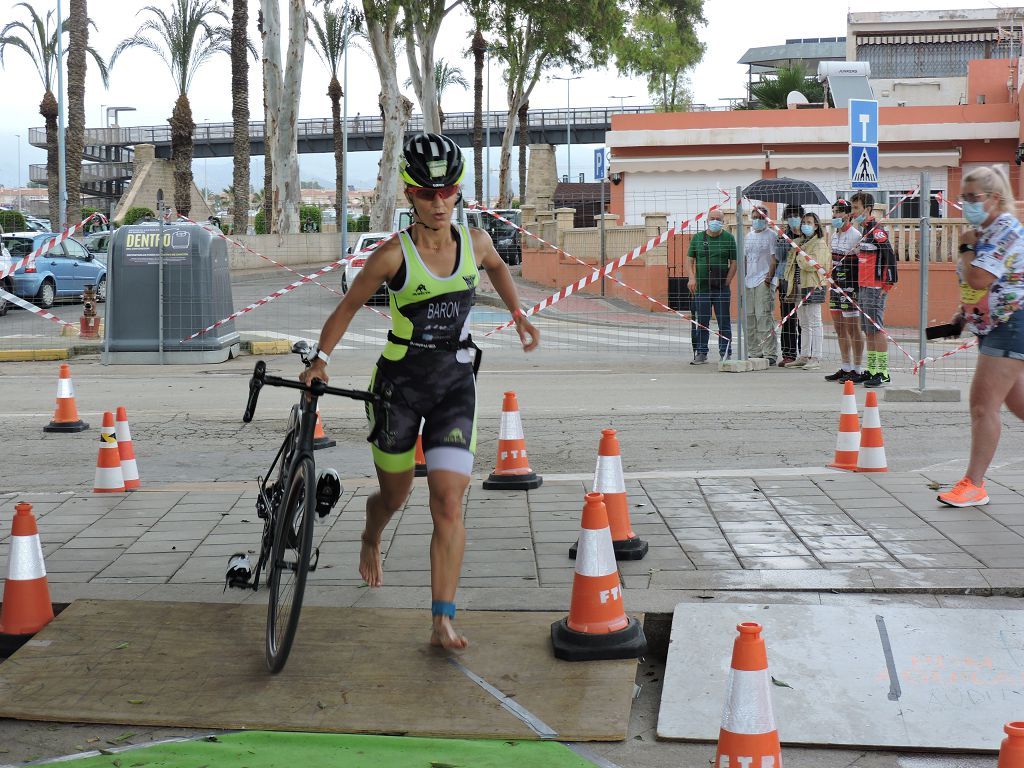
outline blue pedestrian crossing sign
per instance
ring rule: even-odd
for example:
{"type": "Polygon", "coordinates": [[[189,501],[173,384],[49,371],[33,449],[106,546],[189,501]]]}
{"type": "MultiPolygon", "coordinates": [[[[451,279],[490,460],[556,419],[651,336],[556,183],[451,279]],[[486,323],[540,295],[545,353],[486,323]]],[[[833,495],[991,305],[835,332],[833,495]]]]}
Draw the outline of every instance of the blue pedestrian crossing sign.
{"type": "Polygon", "coordinates": [[[849,144],[854,145],[878,145],[879,125],[878,101],[873,100],[850,99],[849,104],[849,119],[850,137],[849,144]]]}
{"type": "Polygon", "coordinates": [[[878,146],[863,146],[855,145],[850,147],[850,171],[851,187],[855,189],[874,189],[878,187],[878,146]]]}
{"type": "Polygon", "coordinates": [[[606,150],[604,148],[594,149],[594,169],[593,178],[596,180],[600,180],[604,179],[606,175],[605,168],[606,168],[605,159],[606,150]]]}

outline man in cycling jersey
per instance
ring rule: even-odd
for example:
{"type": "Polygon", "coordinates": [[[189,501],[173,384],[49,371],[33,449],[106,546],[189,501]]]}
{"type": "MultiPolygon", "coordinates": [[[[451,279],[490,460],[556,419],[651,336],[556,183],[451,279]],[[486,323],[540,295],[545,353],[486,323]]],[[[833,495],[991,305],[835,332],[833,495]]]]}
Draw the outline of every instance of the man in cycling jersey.
{"type": "Polygon", "coordinates": [[[370,389],[386,396],[392,404],[372,449],[380,489],[368,497],[358,572],[371,588],[382,585],[380,539],[389,519],[407,500],[414,479],[415,443],[423,420],[423,445],[428,471],[429,504],[434,527],[430,546],[433,629],[430,644],[452,649],[466,648],[469,642],[453,628],[455,600],[465,544],[463,501],[470,479],[476,447],[476,350],[469,336],[469,314],[482,267],[512,314],[524,351],[531,351],[539,343],[539,333],[520,310],[516,286],[485,231],[452,224],[452,212],[460,197],[465,165],[459,146],[445,135],[420,133],[407,140],[399,167],[406,195],[416,216],[412,225],[374,251],[322,329],[314,362],[299,378],[328,380],[327,365],[357,311],[384,281],[389,287],[392,328],[371,380],[370,389]]]}

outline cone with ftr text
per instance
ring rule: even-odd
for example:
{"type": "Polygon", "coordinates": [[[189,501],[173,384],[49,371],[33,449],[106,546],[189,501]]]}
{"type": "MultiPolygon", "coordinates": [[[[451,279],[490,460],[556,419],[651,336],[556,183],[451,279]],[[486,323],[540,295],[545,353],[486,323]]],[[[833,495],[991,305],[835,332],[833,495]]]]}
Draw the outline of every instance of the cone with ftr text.
{"type": "Polygon", "coordinates": [[[599,493],[588,493],[585,498],[569,615],[551,625],[551,641],[556,658],[571,661],[636,658],[646,654],[647,643],[642,627],[637,619],[626,617],[622,587],[618,573],[603,495],[599,493]]]}
{"type": "MultiPolygon", "coordinates": [[[[614,551],[616,560],[640,560],[647,554],[649,547],[648,543],[640,539],[632,529],[629,511],[628,500],[622,468],[620,448],[614,429],[604,429],[600,442],[593,488],[593,492],[603,494],[609,521],[614,551]]],[[[569,555],[574,560],[577,556],[578,542],[570,546],[569,555]]]]}
{"type": "Polygon", "coordinates": [[[499,434],[497,461],[495,470],[483,483],[483,489],[529,490],[540,487],[544,480],[529,467],[523,428],[515,392],[505,392],[504,396],[499,434]]]}
{"type": "Polygon", "coordinates": [[[880,421],[877,394],[873,391],[868,391],[866,398],[864,416],[860,438],[860,445],[856,468],[858,472],[887,472],[887,467],[883,436],[880,421]]]}
{"type": "Polygon", "coordinates": [[[1024,722],[1019,721],[1007,723],[1004,727],[1004,731],[1007,735],[1001,745],[997,768],[1024,768],[1024,722]]]}
{"type": "Polygon", "coordinates": [[[141,484],[129,424],[125,407],[119,406],[116,412],[116,426],[115,433],[125,490],[134,490],[139,488],[141,484]]]}
{"type": "Polygon", "coordinates": [[[44,627],[54,618],[40,539],[31,504],[23,502],[16,505],[11,531],[8,576],[4,586],[2,606],[0,606],[0,635],[4,636],[2,644],[5,648],[12,644],[18,644],[18,636],[30,636],[44,627]]]}
{"type": "Polygon", "coordinates": [[[55,415],[49,424],[43,427],[43,432],[64,432],[71,433],[84,431],[88,429],[89,425],[81,420],[78,415],[74,389],[69,364],[61,364],[59,373],[55,415]]]}
{"type": "Polygon", "coordinates": [[[336,446],[336,442],[328,437],[326,435],[320,415],[319,407],[317,409],[317,418],[315,427],[313,444],[314,450],[318,450],[336,446]]]}
{"type": "Polygon", "coordinates": [[[845,381],[834,460],[828,466],[832,468],[855,471],[857,466],[860,443],[860,427],[854,385],[852,381],[845,381]]]}
{"type": "Polygon", "coordinates": [[[752,768],[782,768],[780,743],[775,723],[771,701],[771,688],[765,643],[761,636],[762,626],[752,621],[737,625],[739,634],[734,643],[728,686],[714,766],[718,768],[738,768],[743,765],[752,768]]]}
{"type": "Polygon", "coordinates": [[[100,433],[100,445],[97,458],[94,485],[94,493],[109,493],[122,492],[126,491],[121,465],[121,460],[116,437],[116,428],[114,414],[110,412],[105,412],[100,433]]]}

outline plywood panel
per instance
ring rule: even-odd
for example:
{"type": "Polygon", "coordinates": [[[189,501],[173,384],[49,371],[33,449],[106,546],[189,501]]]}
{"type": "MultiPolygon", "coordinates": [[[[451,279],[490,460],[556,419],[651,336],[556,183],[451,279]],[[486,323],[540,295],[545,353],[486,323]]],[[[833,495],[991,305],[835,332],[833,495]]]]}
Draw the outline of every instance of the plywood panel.
{"type": "MultiPolygon", "coordinates": [[[[74,603],[0,668],[0,718],[239,729],[259,729],[462,737],[535,738],[534,732],[450,661],[447,653],[428,647],[429,615],[422,610],[304,608],[297,639],[285,670],[274,677],[267,673],[263,656],[264,606],[80,600],[74,603]]],[[[457,623],[473,643],[457,660],[556,731],[561,740],[622,740],[626,736],[636,668],[635,660],[571,663],[555,660],[550,649],[549,624],[562,616],[553,613],[461,612],[457,623]]]]}
{"type": "Polygon", "coordinates": [[[783,744],[832,745],[918,749],[998,750],[1004,723],[1019,719],[1024,703],[1024,611],[939,609],[881,606],[850,607],[778,605],[681,605],[675,611],[657,733],[663,739],[713,741],[718,738],[736,623],[753,620],[763,624],[771,676],[793,687],[771,686],[776,722],[783,744]],[[887,635],[892,654],[887,656],[881,636],[887,635]]]}

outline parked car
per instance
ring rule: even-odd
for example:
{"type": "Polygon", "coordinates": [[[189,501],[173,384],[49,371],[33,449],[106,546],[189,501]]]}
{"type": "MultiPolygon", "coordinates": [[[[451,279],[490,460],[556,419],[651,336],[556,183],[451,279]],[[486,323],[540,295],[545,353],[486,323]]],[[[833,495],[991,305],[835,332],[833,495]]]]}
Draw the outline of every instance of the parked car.
{"type": "MultiPolygon", "coordinates": [[[[354,279],[365,265],[368,254],[362,252],[375,244],[389,237],[391,233],[385,232],[372,232],[368,233],[361,233],[354,246],[349,246],[348,253],[351,257],[342,275],[341,285],[343,292],[347,292],[354,279]]],[[[378,290],[371,298],[371,302],[377,299],[387,299],[387,286],[382,283],[378,290]]]]}
{"type": "MultiPolygon", "coordinates": [[[[27,266],[16,271],[13,275],[13,293],[23,298],[34,300],[40,307],[51,308],[58,298],[79,297],[88,283],[96,287],[98,301],[105,301],[107,273],[106,262],[87,250],[77,239],[69,238],[27,266]]],[[[20,260],[42,245],[53,233],[22,232],[2,235],[2,243],[14,260],[20,260]]]]}
{"type": "MultiPolygon", "coordinates": [[[[0,242],[0,272],[5,271],[13,263],[13,259],[5,246],[0,242]]],[[[10,293],[14,293],[13,276],[7,276],[0,284],[0,288],[10,293]]],[[[4,297],[0,295],[0,316],[6,315],[9,309],[10,302],[4,297]]]]}
{"type": "Polygon", "coordinates": [[[112,231],[99,231],[87,235],[81,242],[89,252],[105,261],[113,233],[112,231]]]}

